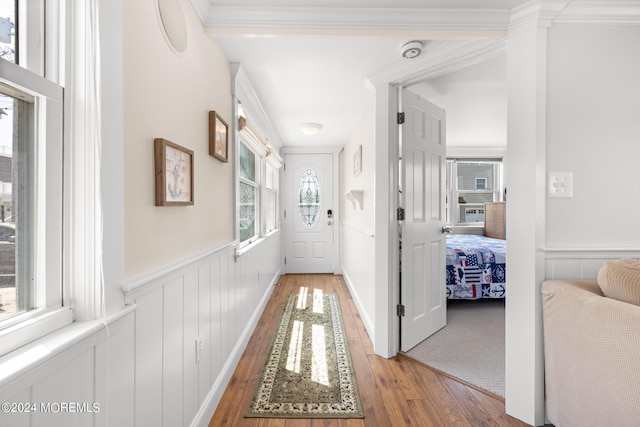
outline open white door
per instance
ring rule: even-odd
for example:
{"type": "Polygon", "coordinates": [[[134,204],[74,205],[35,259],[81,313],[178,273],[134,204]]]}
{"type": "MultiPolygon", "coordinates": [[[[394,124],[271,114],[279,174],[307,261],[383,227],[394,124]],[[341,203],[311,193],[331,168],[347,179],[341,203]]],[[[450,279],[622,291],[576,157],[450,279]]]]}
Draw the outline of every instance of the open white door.
{"type": "Polygon", "coordinates": [[[445,111],[410,91],[402,90],[402,105],[405,121],[401,128],[402,160],[403,167],[402,182],[405,216],[402,222],[401,289],[401,303],[404,308],[404,315],[401,319],[401,351],[407,351],[446,325],[445,258],[446,254],[445,237],[443,230],[445,223],[445,170],[446,166],[445,111]]]}
{"type": "Polygon", "coordinates": [[[334,269],[333,262],[334,244],[333,171],[333,158],[331,154],[285,154],[284,188],[285,194],[285,272],[290,273],[332,273],[334,269]]]}

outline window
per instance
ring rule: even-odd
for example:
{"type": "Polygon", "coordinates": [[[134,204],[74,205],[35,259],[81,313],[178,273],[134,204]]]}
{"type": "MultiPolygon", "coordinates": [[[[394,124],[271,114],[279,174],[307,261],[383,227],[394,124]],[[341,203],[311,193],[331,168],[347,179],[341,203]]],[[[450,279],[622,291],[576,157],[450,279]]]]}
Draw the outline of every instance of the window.
{"type": "Polygon", "coordinates": [[[264,227],[265,233],[270,233],[278,228],[277,218],[278,202],[277,198],[278,190],[278,170],[269,163],[265,163],[265,178],[263,192],[263,202],[264,207],[263,211],[264,215],[264,227]]]}
{"type": "MultiPolygon", "coordinates": [[[[76,181],[87,194],[87,179],[98,175],[95,168],[72,161],[68,154],[74,139],[74,131],[69,130],[70,137],[64,141],[64,111],[66,103],[75,96],[75,87],[89,88],[87,79],[64,77],[64,51],[71,55],[78,50],[71,38],[66,49],[60,49],[61,33],[64,28],[59,25],[65,6],[74,9],[73,5],[48,2],[45,9],[45,0],[16,1],[0,0],[0,112],[0,356],[72,322],[74,316],[69,305],[63,302],[63,286],[76,274],[69,266],[80,265],[88,272],[92,268],[77,258],[76,253],[85,254],[86,259],[95,255],[86,247],[73,251],[62,241],[72,235],[86,235],[75,224],[86,217],[83,204],[75,198],[73,205],[65,198],[77,194],[76,181]],[[69,84],[66,90],[57,83],[64,80],[69,84]],[[68,212],[76,208],[76,216],[68,212]]],[[[82,137],[82,147],[86,149],[93,144],[85,127],[82,137]]],[[[66,115],[69,123],[85,123],[72,112],[66,115]]],[[[83,92],[84,108],[76,111],[90,111],[89,101],[83,92]]],[[[70,13],[79,21],[67,22],[70,29],[74,23],[87,24],[82,19],[70,13]]],[[[96,206],[95,200],[87,200],[87,206],[96,206]]],[[[78,76],[82,73],[74,68],[78,76]]]]}
{"type": "Polygon", "coordinates": [[[484,222],[484,204],[488,202],[500,201],[502,190],[502,173],[501,169],[502,161],[498,159],[447,159],[447,224],[471,225],[484,222]]]}
{"type": "Polygon", "coordinates": [[[15,63],[16,55],[15,26],[15,7],[16,3],[15,0],[0,0],[0,57],[10,62],[15,63]]]}
{"type": "Polygon", "coordinates": [[[258,231],[256,227],[258,185],[256,179],[256,156],[241,140],[239,152],[240,177],[239,190],[239,216],[240,238],[240,242],[250,241],[257,237],[258,231]]]}

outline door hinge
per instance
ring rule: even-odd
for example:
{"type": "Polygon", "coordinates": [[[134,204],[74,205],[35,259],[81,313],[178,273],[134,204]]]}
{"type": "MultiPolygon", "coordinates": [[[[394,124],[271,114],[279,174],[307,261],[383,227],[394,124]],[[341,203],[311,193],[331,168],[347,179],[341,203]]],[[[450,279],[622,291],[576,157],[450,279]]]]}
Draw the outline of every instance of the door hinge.
{"type": "Polygon", "coordinates": [[[401,317],[405,317],[405,306],[401,304],[398,304],[397,307],[397,316],[401,317]]]}
{"type": "Polygon", "coordinates": [[[286,218],[286,210],[284,210],[284,218],[286,218]]]}
{"type": "Polygon", "coordinates": [[[285,266],[286,264],[286,262],[287,260],[285,256],[284,261],[285,266]]]}
{"type": "Polygon", "coordinates": [[[402,221],[405,220],[405,209],[401,207],[397,208],[397,219],[398,221],[402,221]]]}
{"type": "Polygon", "coordinates": [[[404,124],[405,122],[405,113],[403,112],[398,112],[397,115],[397,124],[404,124]]]}

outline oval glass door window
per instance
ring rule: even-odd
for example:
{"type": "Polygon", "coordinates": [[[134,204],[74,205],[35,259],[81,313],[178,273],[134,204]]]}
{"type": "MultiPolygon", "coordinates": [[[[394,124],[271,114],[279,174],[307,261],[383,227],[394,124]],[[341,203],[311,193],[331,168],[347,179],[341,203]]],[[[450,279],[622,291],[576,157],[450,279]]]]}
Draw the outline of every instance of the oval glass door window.
{"type": "Polygon", "coordinates": [[[318,222],[320,209],[320,190],[318,177],[314,170],[308,169],[302,174],[299,186],[298,193],[298,204],[301,220],[306,228],[314,228],[318,222]]]}

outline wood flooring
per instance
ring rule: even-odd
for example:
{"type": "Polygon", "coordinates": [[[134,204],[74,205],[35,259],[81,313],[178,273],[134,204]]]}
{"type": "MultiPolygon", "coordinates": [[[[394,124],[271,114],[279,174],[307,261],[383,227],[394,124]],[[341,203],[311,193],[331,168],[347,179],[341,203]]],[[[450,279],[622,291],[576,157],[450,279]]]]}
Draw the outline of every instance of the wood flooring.
{"type": "Polygon", "coordinates": [[[505,414],[504,400],[452,378],[401,354],[390,359],[375,355],[368,335],[342,276],[326,274],[311,275],[286,275],[281,277],[210,422],[209,426],[303,427],[389,427],[408,426],[429,427],[434,426],[479,427],[523,427],[529,425],[505,414]],[[295,419],[273,418],[244,418],[265,360],[287,296],[293,293],[299,293],[301,287],[307,287],[309,293],[318,288],[324,293],[334,293],[338,296],[348,338],[364,413],[365,419],[295,419]]]}

